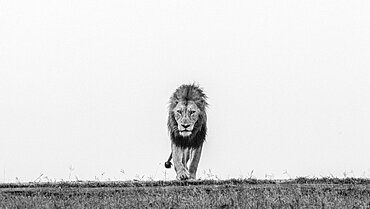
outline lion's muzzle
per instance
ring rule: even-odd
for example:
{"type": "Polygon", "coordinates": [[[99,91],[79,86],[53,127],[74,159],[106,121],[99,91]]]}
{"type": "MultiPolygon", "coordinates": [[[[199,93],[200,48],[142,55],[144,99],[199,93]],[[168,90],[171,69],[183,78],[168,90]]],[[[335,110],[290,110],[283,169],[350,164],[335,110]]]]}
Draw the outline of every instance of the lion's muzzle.
{"type": "Polygon", "coordinates": [[[186,137],[190,136],[193,130],[194,126],[195,125],[189,124],[179,124],[178,128],[179,132],[180,135],[184,137],[186,137]]]}

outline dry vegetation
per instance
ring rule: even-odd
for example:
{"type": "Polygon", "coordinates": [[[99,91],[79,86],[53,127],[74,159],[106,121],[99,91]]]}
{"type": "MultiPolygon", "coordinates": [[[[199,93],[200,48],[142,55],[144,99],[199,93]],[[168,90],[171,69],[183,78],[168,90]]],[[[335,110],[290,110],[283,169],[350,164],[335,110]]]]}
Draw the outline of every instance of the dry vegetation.
{"type": "Polygon", "coordinates": [[[294,180],[284,181],[256,180],[252,179],[234,180],[236,179],[222,181],[216,180],[190,181],[181,182],[177,181],[145,181],[109,182],[70,182],[15,184],[0,184],[0,208],[370,208],[370,180],[348,178],[344,179],[330,178],[315,179],[299,178],[294,180]]]}

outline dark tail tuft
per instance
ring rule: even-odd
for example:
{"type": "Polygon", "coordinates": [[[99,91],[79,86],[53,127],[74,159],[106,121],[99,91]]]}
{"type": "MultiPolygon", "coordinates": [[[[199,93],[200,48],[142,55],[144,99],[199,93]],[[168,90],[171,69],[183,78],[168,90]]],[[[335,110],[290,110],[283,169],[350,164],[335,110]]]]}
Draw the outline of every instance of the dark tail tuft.
{"type": "Polygon", "coordinates": [[[172,164],[170,161],[171,161],[172,157],[172,151],[168,159],[165,163],[165,168],[171,168],[172,164]]]}
{"type": "Polygon", "coordinates": [[[166,161],[164,165],[166,166],[164,167],[168,169],[171,168],[172,164],[170,161],[167,161],[167,163],[166,161]]]}

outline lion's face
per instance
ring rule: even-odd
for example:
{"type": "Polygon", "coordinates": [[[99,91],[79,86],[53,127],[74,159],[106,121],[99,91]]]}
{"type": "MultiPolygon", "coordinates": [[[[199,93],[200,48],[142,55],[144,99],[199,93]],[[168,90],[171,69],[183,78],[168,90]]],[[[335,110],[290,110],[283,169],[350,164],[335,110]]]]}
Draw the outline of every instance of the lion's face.
{"type": "Polygon", "coordinates": [[[192,133],[194,129],[194,126],[198,120],[200,112],[200,110],[194,101],[190,101],[186,102],[183,101],[178,103],[173,110],[174,116],[177,123],[177,126],[179,134],[180,135],[184,137],[189,137],[192,133]]]}

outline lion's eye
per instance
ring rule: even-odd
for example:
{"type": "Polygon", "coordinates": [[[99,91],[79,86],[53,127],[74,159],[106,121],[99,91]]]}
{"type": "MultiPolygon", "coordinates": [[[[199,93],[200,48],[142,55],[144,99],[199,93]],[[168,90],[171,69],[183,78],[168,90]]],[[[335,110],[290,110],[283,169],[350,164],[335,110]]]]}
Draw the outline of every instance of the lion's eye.
{"type": "Polygon", "coordinates": [[[195,113],[196,112],[191,110],[190,113],[191,114],[195,113]]]}
{"type": "Polygon", "coordinates": [[[181,110],[179,110],[175,111],[179,114],[181,114],[181,110]]]}

